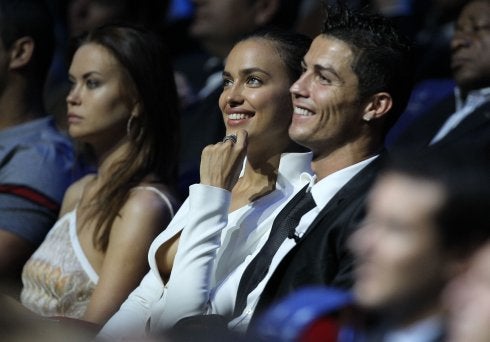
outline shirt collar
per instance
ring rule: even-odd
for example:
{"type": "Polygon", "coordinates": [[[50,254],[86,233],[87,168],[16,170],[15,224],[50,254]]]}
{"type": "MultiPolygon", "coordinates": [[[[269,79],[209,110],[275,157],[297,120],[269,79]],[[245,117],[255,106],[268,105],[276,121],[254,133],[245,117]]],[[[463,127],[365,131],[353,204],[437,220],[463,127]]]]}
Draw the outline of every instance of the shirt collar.
{"type": "Polygon", "coordinates": [[[443,321],[441,317],[437,315],[435,315],[414,324],[406,328],[392,331],[388,333],[385,340],[388,342],[398,342],[421,341],[432,341],[436,339],[440,335],[443,330],[443,321]]]}
{"type": "Polygon", "coordinates": [[[360,171],[377,157],[378,155],[374,156],[352,165],[337,171],[329,175],[318,182],[316,176],[312,177],[311,176],[309,189],[312,193],[313,198],[318,208],[323,208],[334,195],[352,178],[360,171]]]}
{"type": "Polygon", "coordinates": [[[463,100],[460,87],[455,87],[454,92],[456,103],[456,110],[458,111],[467,105],[474,105],[475,107],[486,101],[490,99],[490,87],[483,88],[475,90],[468,92],[466,99],[463,100]]]}
{"type": "Polygon", "coordinates": [[[307,175],[311,175],[314,173],[311,169],[312,152],[306,152],[302,153],[282,153],[279,168],[279,174],[283,176],[287,179],[293,179],[301,177],[305,174],[307,175]]]}
{"type": "MultiPolygon", "coordinates": [[[[313,173],[311,169],[312,152],[305,152],[301,153],[282,153],[278,170],[278,174],[288,179],[294,179],[298,177],[302,180],[307,179],[309,182],[309,179],[313,173]]],[[[241,172],[240,173],[240,177],[244,175],[247,158],[245,158],[243,163],[241,172]]]]}

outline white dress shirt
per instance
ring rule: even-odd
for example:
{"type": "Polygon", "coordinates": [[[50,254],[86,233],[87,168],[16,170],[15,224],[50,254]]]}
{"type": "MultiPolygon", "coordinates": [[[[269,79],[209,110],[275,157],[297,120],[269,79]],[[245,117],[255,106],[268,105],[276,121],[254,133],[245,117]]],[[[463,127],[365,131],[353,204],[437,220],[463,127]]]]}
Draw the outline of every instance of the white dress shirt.
{"type": "Polygon", "coordinates": [[[194,183],[190,188],[189,196],[166,229],[154,240],[149,251],[150,271],[122,305],[120,309],[103,327],[97,338],[111,341],[145,336],[148,325],[152,331],[171,326],[180,319],[189,316],[208,312],[210,293],[217,284],[223,282],[244,260],[250,254],[261,247],[260,243],[268,233],[273,220],[287,202],[306,184],[304,174],[312,174],[310,167],[312,153],[288,153],[281,156],[275,190],[268,194],[228,214],[232,193],[223,189],[194,183]],[[159,273],[155,256],[159,248],[182,230],[177,252],[169,281],[165,284],[159,273]]]}
{"type": "Polygon", "coordinates": [[[443,321],[440,316],[433,316],[401,329],[395,330],[387,333],[385,337],[383,338],[383,342],[428,342],[437,340],[441,335],[443,331],[443,321]]]}
{"type": "MultiPolygon", "coordinates": [[[[309,189],[312,193],[316,206],[312,209],[303,215],[296,229],[296,235],[302,237],[310,225],[320,212],[343,186],[353,177],[372,161],[377,157],[375,156],[340,170],[334,173],[329,175],[317,183],[315,176],[308,176],[310,185],[309,189]]],[[[241,315],[230,321],[228,325],[230,329],[238,331],[246,331],[259,300],[260,295],[263,291],[267,282],[281,261],[296,244],[295,239],[286,239],[279,248],[272,261],[267,274],[257,286],[247,297],[247,303],[245,308],[241,315]]],[[[211,313],[217,313],[226,316],[230,316],[233,312],[236,294],[241,277],[245,269],[260,249],[259,247],[253,255],[249,255],[243,264],[236,268],[236,269],[216,291],[212,300],[212,309],[211,313]]],[[[268,237],[264,237],[260,246],[261,248],[265,243],[268,237]]]]}

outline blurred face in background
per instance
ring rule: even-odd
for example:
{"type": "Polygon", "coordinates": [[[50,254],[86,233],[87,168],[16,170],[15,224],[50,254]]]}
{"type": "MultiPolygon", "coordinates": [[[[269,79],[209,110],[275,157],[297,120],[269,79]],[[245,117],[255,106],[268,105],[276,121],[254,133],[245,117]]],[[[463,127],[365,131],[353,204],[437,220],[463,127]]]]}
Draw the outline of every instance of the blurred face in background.
{"type": "Polygon", "coordinates": [[[89,30],[109,22],[114,19],[123,17],[125,13],[125,7],[126,9],[125,1],[111,0],[71,0],[68,5],[68,11],[67,15],[68,21],[68,27],[71,37],[75,37],[89,30]]]}
{"type": "Polygon", "coordinates": [[[190,34],[195,38],[214,54],[222,58],[226,57],[233,44],[238,40],[241,35],[251,32],[260,25],[264,23],[259,8],[256,6],[257,0],[193,0],[195,11],[193,21],[190,28],[190,34]]]}
{"type": "Polygon", "coordinates": [[[434,217],[444,200],[444,194],[439,185],[426,181],[395,173],[389,173],[382,176],[377,182],[369,195],[367,216],[358,230],[354,233],[349,242],[356,259],[354,293],[361,306],[369,310],[385,313],[394,311],[409,316],[423,315],[437,305],[437,297],[446,279],[446,255],[441,249],[436,227],[434,223],[434,217]]]}

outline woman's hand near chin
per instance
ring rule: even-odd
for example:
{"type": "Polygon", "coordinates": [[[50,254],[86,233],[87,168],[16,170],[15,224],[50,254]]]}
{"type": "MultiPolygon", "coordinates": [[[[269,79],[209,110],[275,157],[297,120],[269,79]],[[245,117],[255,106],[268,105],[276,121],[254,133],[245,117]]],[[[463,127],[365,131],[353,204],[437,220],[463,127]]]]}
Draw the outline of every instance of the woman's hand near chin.
{"type": "Polygon", "coordinates": [[[205,147],[202,153],[201,157],[200,174],[201,184],[213,186],[225,189],[229,191],[233,188],[237,181],[240,173],[247,150],[247,132],[244,130],[239,130],[235,133],[236,137],[236,143],[230,139],[226,139],[222,142],[205,147]]]}

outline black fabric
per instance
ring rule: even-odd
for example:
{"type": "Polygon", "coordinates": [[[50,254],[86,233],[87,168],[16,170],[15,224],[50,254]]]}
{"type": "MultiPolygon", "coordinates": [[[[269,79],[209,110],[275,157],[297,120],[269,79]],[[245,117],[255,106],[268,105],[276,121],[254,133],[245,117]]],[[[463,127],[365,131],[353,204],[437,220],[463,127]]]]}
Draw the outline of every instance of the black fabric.
{"type": "Polygon", "coordinates": [[[490,102],[488,101],[475,109],[473,112],[466,117],[444,137],[434,144],[429,146],[430,142],[449,117],[455,112],[455,106],[454,95],[441,101],[425,113],[403,132],[390,148],[391,152],[396,154],[397,150],[412,149],[419,150],[427,148],[446,149],[459,148],[457,149],[466,148],[468,152],[481,153],[480,151],[487,151],[490,147],[490,102]]]}
{"type": "Polygon", "coordinates": [[[161,335],[165,341],[182,342],[233,342],[244,341],[244,335],[230,331],[227,327],[226,319],[222,316],[215,314],[210,314],[208,315],[198,315],[186,317],[180,320],[171,328],[163,332],[161,335]]]}
{"type": "Polygon", "coordinates": [[[308,193],[306,185],[285,207],[274,220],[269,237],[264,245],[259,252],[247,267],[242,276],[238,288],[233,317],[239,316],[245,308],[248,294],[257,286],[267,273],[272,260],[275,254],[288,235],[291,239],[302,216],[316,206],[310,191],[308,193]]]}
{"type": "Polygon", "coordinates": [[[313,285],[323,285],[349,289],[353,284],[353,257],[347,246],[347,241],[352,232],[358,227],[359,223],[365,216],[365,199],[378,171],[383,163],[383,152],[380,156],[365,167],[340,189],[321,211],[295,246],[281,261],[264,288],[252,318],[251,326],[262,312],[275,302],[303,287],[313,285]]]}

